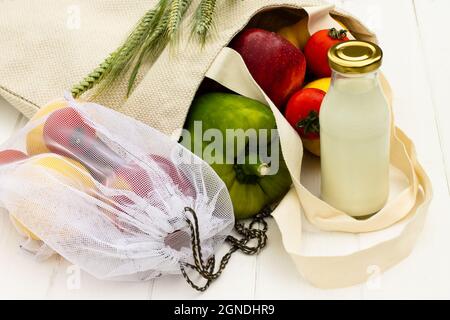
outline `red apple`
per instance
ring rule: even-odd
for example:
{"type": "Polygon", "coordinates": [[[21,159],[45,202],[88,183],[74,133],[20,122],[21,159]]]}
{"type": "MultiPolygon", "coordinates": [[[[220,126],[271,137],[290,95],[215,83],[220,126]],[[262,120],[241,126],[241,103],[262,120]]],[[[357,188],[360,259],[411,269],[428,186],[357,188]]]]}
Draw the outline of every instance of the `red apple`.
{"type": "Polygon", "coordinates": [[[79,160],[80,155],[85,154],[97,141],[96,130],[86,123],[78,111],[72,108],[68,107],[54,111],[46,120],[43,131],[44,140],[48,149],[53,152],[61,155],[74,158],[79,160]]]}
{"type": "Polygon", "coordinates": [[[29,157],[24,153],[23,152],[16,150],[8,149],[6,150],[0,151],[0,165],[5,164],[11,163],[22,160],[26,159],[29,157]]]}
{"type": "MultiPolygon", "coordinates": [[[[153,190],[155,186],[148,174],[142,167],[134,163],[124,165],[116,169],[106,177],[104,184],[113,188],[132,191],[144,199],[153,190]]],[[[155,173],[160,175],[162,179],[166,178],[166,183],[174,183],[184,195],[194,197],[196,193],[195,189],[190,182],[181,171],[178,170],[172,161],[160,155],[150,154],[148,156],[149,166],[152,167],[158,166],[162,171],[158,173],[155,170],[155,173]]],[[[112,198],[120,204],[125,205],[133,204],[133,201],[124,195],[122,196],[115,196],[112,198]]]]}
{"type": "Polygon", "coordinates": [[[111,221],[120,231],[130,230],[134,227],[130,225],[123,219],[123,215],[128,215],[129,213],[127,207],[135,205],[134,197],[130,197],[122,191],[133,192],[137,197],[145,198],[151,190],[152,187],[147,172],[135,164],[130,164],[111,170],[102,172],[102,176],[101,183],[108,187],[108,188],[115,189],[115,195],[98,194],[96,197],[106,204],[105,206],[99,206],[99,208],[111,221]]]}
{"type": "Polygon", "coordinates": [[[288,41],[279,35],[275,33],[260,29],[252,28],[244,31],[240,34],[232,41],[231,46],[234,49],[241,55],[254,79],[279,109],[283,108],[289,97],[303,85],[306,69],[306,60],[302,52],[288,41]]]}
{"type": "Polygon", "coordinates": [[[56,110],[48,117],[44,125],[43,132],[44,140],[48,149],[52,152],[75,159],[87,167],[96,180],[102,182],[110,173],[114,169],[122,167],[125,164],[123,159],[98,138],[96,130],[85,121],[80,113],[73,108],[67,107],[67,108],[56,110]]]}
{"type": "Polygon", "coordinates": [[[196,193],[195,189],[187,178],[182,171],[178,170],[174,164],[171,160],[159,155],[152,154],[148,156],[152,160],[163,170],[184,195],[188,196],[195,197],[196,193]]]}

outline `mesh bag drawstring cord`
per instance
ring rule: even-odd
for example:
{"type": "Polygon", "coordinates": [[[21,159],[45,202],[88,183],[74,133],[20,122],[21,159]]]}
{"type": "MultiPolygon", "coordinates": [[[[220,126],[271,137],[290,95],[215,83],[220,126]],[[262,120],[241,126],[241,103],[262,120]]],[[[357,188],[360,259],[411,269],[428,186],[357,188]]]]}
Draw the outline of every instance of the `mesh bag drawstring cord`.
{"type": "Polygon", "coordinates": [[[267,244],[267,237],[268,225],[266,219],[271,215],[272,209],[268,206],[260,213],[254,217],[252,219],[248,226],[240,222],[235,222],[235,230],[242,238],[239,239],[231,235],[227,236],[226,241],[232,246],[227,253],[222,257],[218,270],[215,272],[216,259],[214,254],[205,262],[203,261],[202,252],[200,241],[199,224],[196,212],[191,207],[185,207],[185,213],[187,214],[186,219],[191,232],[191,240],[192,252],[194,260],[194,264],[185,263],[180,265],[181,272],[187,283],[193,288],[198,291],[203,292],[207,290],[212,282],[221,276],[222,273],[228,264],[232,255],[238,250],[247,255],[254,255],[259,253],[267,244]],[[195,283],[187,273],[186,268],[193,270],[199,274],[206,282],[204,285],[200,286],[195,283]],[[257,241],[253,246],[248,244],[253,241],[257,241]],[[188,213],[192,216],[192,220],[188,217],[188,213]]]}

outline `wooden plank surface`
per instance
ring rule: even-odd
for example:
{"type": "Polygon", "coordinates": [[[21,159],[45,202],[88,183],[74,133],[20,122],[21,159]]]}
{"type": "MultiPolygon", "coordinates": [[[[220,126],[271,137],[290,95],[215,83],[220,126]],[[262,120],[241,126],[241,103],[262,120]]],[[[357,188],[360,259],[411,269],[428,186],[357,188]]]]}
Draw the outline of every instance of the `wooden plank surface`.
{"type": "MultiPolygon", "coordinates": [[[[181,277],[166,277],[143,283],[113,283],[96,280],[60,258],[54,258],[44,262],[36,262],[25,252],[19,248],[21,238],[13,228],[6,214],[0,214],[0,298],[44,298],[181,299],[265,299],[360,298],[450,298],[450,255],[447,247],[450,242],[450,203],[449,192],[450,162],[450,111],[445,97],[449,84],[450,63],[447,57],[450,50],[450,41],[446,41],[445,17],[450,10],[450,2],[446,0],[380,0],[337,0],[332,2],[358,17],[376,33],[385,52],[385,57],[383,69],[393,88],[396,122],[415,141],[420,160],[429,174],[433,184],[435,197],[430,207],[427,224],[416,248],[410,257],[383,275],[377,276],[376,281],[349,288],[334,290],[320,290],[309,285],[297,272],[290,258],[283,250],[278,229],[272,219],[270,223],[268,247],[257,257],[250,257],[238,254],[232,258],[229,266],[222,277],[206,293],[200,294],[189,288],[181,277]]],[[[7,102],[0,98],[0,142],[5,141],[24,120],[7,102]]],[[[347,244],[353,248],[364,246],[364,239],[356,237],[347,244]]]]}
{"type": "Polygon", "coordinates": [[[414,0],[414,4],[418,28],[418,35],[422,46],[423,54],[425,59],[426,73],[425,75],[429,83],[433,108],[435,112],[435,119],[439,134],[444,163],[446,168],[446,179],[448,190],[450,190],[450,127],[448,124],[450,120],[450,104],[446,95],[450,84],[450,61],[449,57],[450,47],[450,41],[448,40],[447,27],[448,15],[450,8],[450,1],[442,0],[414,0]]]}

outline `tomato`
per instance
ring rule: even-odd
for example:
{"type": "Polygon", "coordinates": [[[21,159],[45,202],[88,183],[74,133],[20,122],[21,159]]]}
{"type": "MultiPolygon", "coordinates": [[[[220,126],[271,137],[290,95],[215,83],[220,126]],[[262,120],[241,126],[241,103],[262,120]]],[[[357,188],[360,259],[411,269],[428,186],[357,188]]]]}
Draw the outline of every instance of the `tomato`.
{"type": "Polygon", "coordinates": [[[320,135],[319,117],[320,107],[325,96],[325,92],[319,89],[313,88],[306,88],[299,91],[292,96],[287,105],[285,112],[285,116],[288,121],[297,131],[302,138],[310,139],[314,140],[319,139],[320,135]]]}
{"type": "Polygon", "coordinates": [[[350,40],[346,35],[346,30],[338,30],[333,28],[328,30],[327,29],[319,31],[312,35],[308,41],[304,49],[304,54],[306,58],[308,69],[318,78],[331,77],[331,69],[328,62],[328,52],[330,48],[339,43],[350,40]]]}

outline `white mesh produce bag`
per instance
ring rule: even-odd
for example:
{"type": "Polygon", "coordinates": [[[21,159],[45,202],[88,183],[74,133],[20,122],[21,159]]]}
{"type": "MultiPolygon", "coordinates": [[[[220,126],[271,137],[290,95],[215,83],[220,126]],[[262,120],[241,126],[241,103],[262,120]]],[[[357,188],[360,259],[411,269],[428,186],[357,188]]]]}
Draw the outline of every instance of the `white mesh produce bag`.
{"type": "Polygon", "coordinates": [[[167,136],[138,121],[94,103],[80,103],[73,100],[56,101],[42,109],[27,125],[2,146],[0,154],[0,206],[7,210],[18,230],[41,248],[37,252],[45,252],[48,247],[96,277],[101,279],[144,280],[167,274],[180,274],[180,266],[195,265],[198,258],[195,253],[201,247],[200,258],[209,259],[233,229],[234,222],[233,207],[225,184],[207,164],[167,136]]]}

